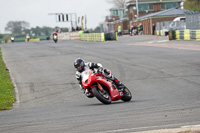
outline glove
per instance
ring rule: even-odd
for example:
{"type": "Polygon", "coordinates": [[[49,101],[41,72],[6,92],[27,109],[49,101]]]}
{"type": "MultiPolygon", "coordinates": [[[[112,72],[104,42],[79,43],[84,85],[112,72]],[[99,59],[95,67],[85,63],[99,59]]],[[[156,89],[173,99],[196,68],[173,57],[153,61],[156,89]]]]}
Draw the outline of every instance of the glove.
{"type": "Polygon", "coordinates": [[[104,67],[99,67],[98,70],[98,72],[102,73],[104,69],[102,68],[104,67]]]}
{"type": "Polygon", "coordinates": [[[111,73],[106,69],[103,70],[106,75],[109,75],[111,73]]]}

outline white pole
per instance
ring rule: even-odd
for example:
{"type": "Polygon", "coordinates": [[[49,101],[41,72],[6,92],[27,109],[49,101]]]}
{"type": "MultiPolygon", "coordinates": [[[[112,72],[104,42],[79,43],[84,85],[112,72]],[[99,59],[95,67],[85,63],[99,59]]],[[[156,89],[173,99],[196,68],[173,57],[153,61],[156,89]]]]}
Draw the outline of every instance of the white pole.
{"type": "Polygon", "coordinates": [[[136,4],[137,12],[137,19],[139,17],[139,13],[138,4],[138,0],[136,0],[136,4]]]}

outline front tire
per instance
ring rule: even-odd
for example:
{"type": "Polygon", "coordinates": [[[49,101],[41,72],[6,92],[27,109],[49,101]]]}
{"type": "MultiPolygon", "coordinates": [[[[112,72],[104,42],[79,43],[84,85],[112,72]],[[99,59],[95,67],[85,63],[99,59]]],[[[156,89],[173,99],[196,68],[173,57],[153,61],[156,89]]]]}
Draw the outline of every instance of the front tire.
{"type": "Polygon", "coordinates": [[[131,100],[132,99],[132,95],[129,89],[125,86],[123,92],[124,95],[121,99],[122,101],[127,102],[131,100]]]}
{"type": "Polygon", "coordinates": [[[93,87],[95,88],[91,88],[93,89],[91,90],[95,97],[104,104],[110,104],[111,102],[111,98],[108,92],[105,90],[102,91],[97,88],[99,87],[93,87]]]}

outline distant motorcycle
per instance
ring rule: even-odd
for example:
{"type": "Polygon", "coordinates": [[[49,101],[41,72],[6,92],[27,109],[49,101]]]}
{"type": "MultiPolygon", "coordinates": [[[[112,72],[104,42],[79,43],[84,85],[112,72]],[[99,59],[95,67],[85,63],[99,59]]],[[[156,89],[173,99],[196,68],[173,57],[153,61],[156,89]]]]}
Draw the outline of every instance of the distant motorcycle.
{"type": "Polygon", "coordinates": [[[16,38],[12,37],[10,38],[11,42],[14,42],[15,39],[16,38]]]}
{"type": "Polygon", "coordinates": [[[127,87],[123,85],[124,86],[123,91],[118,91],[118,90],[113,82],[108,79],[106,79],[99,70],[91,70],[87,72],[86,71],[82,79],[82,84],[84,88],[88,90],[88,92],[94,96],[101,102],[105,104],[109,104],[113,101],[121,100],[127,102],[131,100],[132,98],[132,97],[131,93],[127,87]]]}
{"type": "Polygon", "coordinates": [[[54,42],[57,43],[58,39],[58,37],[59,36],[55,35],[53,37],[54,42]]]}

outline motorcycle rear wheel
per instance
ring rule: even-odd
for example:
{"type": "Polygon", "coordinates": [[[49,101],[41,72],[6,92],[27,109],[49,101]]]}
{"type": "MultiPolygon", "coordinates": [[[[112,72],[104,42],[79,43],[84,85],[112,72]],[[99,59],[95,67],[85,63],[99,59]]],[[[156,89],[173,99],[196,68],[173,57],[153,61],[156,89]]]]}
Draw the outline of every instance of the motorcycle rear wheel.
{"type": "Polygon", "coordinates": [[[105,90],[102,91],[100,90],[96,87],[93,87],[95,88],[91,88],[93,89],[91,90],[95,97],[104,104],[110,104],[111,102],[111,98],[108,92],[105,90]]]}
{"type": "Polygon", "coordinates": [[[124,96],[121,98],[122,101],[127,102],[131,100],[132,99],[132,95],[129,89],[125,86],[124,90],[123,91],[124,96]]]}

